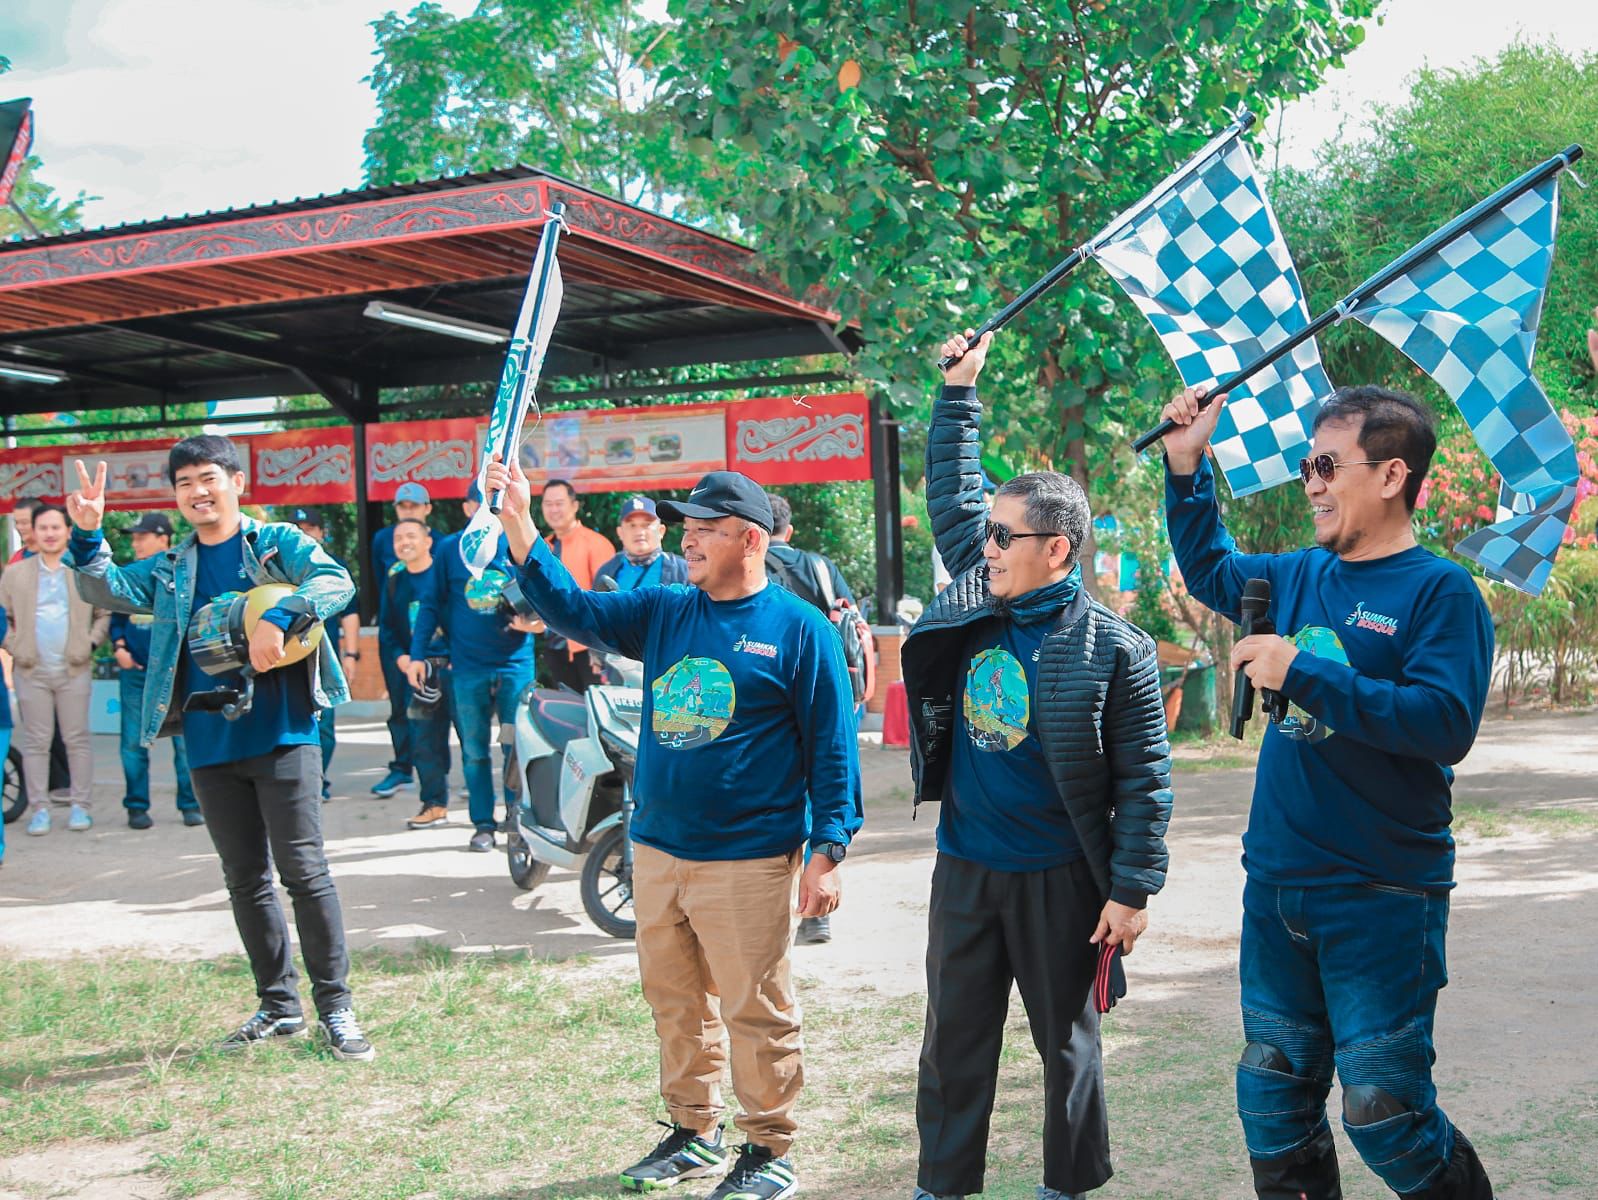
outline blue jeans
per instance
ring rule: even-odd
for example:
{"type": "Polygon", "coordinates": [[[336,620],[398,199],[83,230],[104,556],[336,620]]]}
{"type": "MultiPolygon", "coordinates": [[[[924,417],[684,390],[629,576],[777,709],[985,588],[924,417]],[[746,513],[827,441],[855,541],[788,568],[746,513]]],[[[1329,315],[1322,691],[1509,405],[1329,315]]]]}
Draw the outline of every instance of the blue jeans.
{"type": "MultiPolygon", "coordinates": [[[[407,739],[419,784],[419,799],[423,807],[449,807],[448,777],[451,767],[449,735],[451,723],[450,701],[446,699],[437,705],[430,720],[407,716],[407,739]]],[[[447,697],[450,693],[450,673],[446,667],[440,672],[439,685],[447,697]]],[[[407,682],[405,693],[407,698],[412,694],[407,682]]]]}
{"type": "Polygon", "coordinates": [[[1241,1000],[1245,1038],[1280,1050],[1292,1065],[1291,1074],[1242,1062],[1237,1070],[1237,1103],[1251,1157],[1277,1159],[1301,1149],[1328,1126],[1325,1107],[1334,1065],[1345,1093],[1344,1128],[1361,1159],[1393,1190],[1401,1194],[1425,1188],[1445,1166],[1453,1149],[1454,1128],[1438,1105],[1432,1077],[1434,1019],[1438,992],[1446,985],[1445,945],[1449,903],[1447,895],[1369,884],[1281,888],[1249,880],[1245,886],[1240,956],[1241,1000]],[[1376,1121],[1354,1105],[1374,1087],[1403,1109],[1376,1121]]]}
{"type": "MultiPolygon", "coordinates": [[[[125,779],[124,807],[130,812],[148,811],[150,807],[149,750],[140,743],[140,722],[147,672],[143,670],[120,670],[119,675],[120,735],[120,756],[125,779]]],[[[172,736],[177,808],[180,812],[198,811],[199,806],[193,792],[183,736],[172,736]]]]}
{"type": "Polygon", "coordinates": [[[380,644],[379,653],[381,669],[390,705],[390,714],[386,721],[395,757],[388,764],[389,771],[409,778],[412,774],[414,757],[414,735],[406,712],[412,694],[407,678],[397,665],[399,650],[380,644]]]}
{"type": "MultiPolygon", "coordinates": [[[[449,690],[451,713],[461,745],[463,768],[469,796],[469,815],[477,830],[491,832],[496,829],[494,810],[496,792],[489,740],[492,716],[497,715],[502,725],[510,726],[513,721],[516,704],[534,674],[533,663],[518,666],[484,670],[452,669],[449,690]]],[[[508,744],[501,749],[504,759],[508,761],[513,749],[508,744]]]]}

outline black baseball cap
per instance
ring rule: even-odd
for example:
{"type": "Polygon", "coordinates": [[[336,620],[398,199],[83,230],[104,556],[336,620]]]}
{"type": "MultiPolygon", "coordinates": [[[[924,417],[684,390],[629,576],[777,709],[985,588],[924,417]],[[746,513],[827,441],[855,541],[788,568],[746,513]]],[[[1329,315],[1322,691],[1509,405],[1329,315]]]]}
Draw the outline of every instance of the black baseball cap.
{"type": "Polygon", "coordinates": [[[299,526],[309,525],[319,528],[325,529],[326,525],[321,510],[317,508],[299,507],[293,510],[290,517],[290,521],[299,526]]]}
{"type": "Polygon", "coordinates": [[[169,519],[163,512],[146,512],[128,530],[129,534],[138,533],[162,535],[169,537],[173,536],[173,527],[169,519]]]}
{"type": "Polygon", "coordinates": [[[685,501],[662,500],[657,504],[659,516],[665,523],[679,523],[685,518],[712,520],[732,516],[746,519],[770,533],[774,522],[770,501],[763,489],[751,479],[739,472],[719,471],[707,474],[693,488],[685,501]]]}

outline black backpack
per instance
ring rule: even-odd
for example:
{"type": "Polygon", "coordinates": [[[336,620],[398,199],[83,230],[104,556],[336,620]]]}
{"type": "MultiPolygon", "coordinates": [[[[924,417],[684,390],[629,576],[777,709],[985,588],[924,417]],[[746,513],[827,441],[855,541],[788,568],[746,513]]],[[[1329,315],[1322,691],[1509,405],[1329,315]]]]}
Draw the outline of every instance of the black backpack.
{"type": "Polygon", "coordinates": [[[830,566],[822,556],[813,552],[800,552],[802,560],[809,565],[814,581],[808,580],[768,550],[766,558],[768,578],[817,608],[826,615],[841,640],[854,703],[858,705],[871,699],[875,684],[875,658],[874,643],[869,626],[852,602],[835,596],[832,587],[830,566]]]}

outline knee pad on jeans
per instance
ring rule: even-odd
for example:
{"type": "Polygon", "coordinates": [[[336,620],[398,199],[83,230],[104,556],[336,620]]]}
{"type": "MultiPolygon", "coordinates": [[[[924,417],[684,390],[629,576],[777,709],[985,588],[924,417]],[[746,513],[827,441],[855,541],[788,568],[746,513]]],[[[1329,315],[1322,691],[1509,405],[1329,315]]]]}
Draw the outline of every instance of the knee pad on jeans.
{"type": "Polygon", "coordinates": [[[1325,1102],[1331,1079],[1332,1048],[1329,1036],[1322,1030],[1266,1013],[1244,1010],[1244,1031],[1249,1041],[1238,1064],[1236,1081],[1237,1105],[1251,1157],[1274,1159],[1297,1151],[1326,1129],[1325,1102]]]}
{"type": "Polygon", "coordinates": [[[1447,1159],[1450,1126],[1435,1107],[1435,1091],[1430,1078],[1431,1052],[1423,1030],[1412,1024],[1396,1032],[1338,1049],[1335,1060],[1344,1091],[1343,1124],[1351,1142],[1369,1168],[1399,1195],[1416,1191],[1438,1175],[1447,1159]]]}

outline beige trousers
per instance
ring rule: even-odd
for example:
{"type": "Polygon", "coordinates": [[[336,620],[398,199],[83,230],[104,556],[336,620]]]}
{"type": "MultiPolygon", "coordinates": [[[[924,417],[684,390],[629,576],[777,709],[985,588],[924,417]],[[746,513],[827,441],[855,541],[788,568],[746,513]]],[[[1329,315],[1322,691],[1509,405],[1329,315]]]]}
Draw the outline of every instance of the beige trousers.
{"type": "Polygon", "coordinates": [[[85,807],[90,806],[94,776],[93,753],[89,722],[92,692],[92,674],[89,668],[60,668],[15,669],[14,678],[21,724],[20,744],[30,809],[45,809],[49,803],[49,763],[51,742],[58,724],[66,751],[71,778],[70,802],[85,807]]]}
{"type": "Polygon", "coordinates": [[[735,1121],[748,1140],[781,1155],[788,1153],[796,1127],[791,1115],[803,1082],[800,1010],[791,979],[790,958],[802,850],[783,856],[741,861],[692,862],[634,843],[634,899],[642,990],[652,1010],[661,1048],[661,1092],[674,1122],[702,1133],[713,1131],[725,1112],[720,1085],[730,1042],[733,1090],[743,1110],[735,1121]]]}

